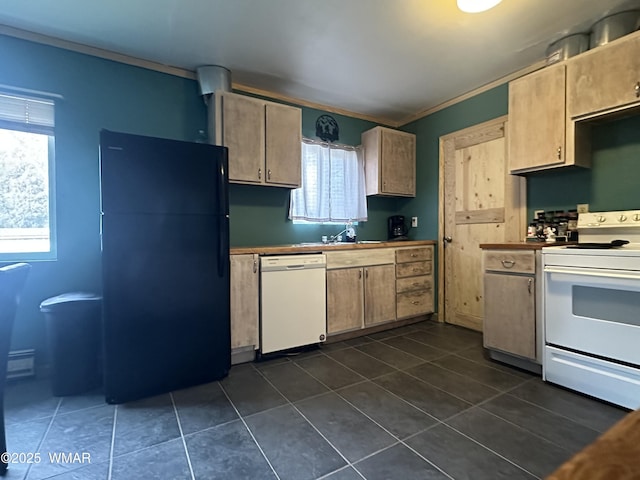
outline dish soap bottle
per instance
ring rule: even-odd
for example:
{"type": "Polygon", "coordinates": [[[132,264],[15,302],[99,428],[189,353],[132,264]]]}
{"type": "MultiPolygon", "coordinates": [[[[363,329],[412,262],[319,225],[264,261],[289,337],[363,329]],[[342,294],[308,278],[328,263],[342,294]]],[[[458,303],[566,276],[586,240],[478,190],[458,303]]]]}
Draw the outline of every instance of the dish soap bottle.
{"type": "Polygon", "coordinates": [[[347,225],[346,232],[345,230],[346,237],[346,241],[351,243],[355,243],[356,241],[356,234],[355,229],[352,223],[350,221],[347,225]]]}

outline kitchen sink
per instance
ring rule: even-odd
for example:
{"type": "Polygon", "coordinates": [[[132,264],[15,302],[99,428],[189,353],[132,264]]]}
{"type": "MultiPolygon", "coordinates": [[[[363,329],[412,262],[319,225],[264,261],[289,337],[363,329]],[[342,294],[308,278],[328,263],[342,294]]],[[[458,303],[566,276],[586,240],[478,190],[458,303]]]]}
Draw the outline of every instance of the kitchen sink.
{"type": "MultiPolygon", "coordinates": [[[[300,243],[294,244],[291,246],[298,247],[307,247],[311,246],[314,247],[318,247],[329,248],[334,246],[353,245],[355,242],[332,242],[328,243],[318,242],[302,242],[300,243]]],[[[354,244],[375,244],[382,243],[382,241],[376,240],[372,240],[368,241],[364,240],[362,241],[358,241],[354,244]]]]}

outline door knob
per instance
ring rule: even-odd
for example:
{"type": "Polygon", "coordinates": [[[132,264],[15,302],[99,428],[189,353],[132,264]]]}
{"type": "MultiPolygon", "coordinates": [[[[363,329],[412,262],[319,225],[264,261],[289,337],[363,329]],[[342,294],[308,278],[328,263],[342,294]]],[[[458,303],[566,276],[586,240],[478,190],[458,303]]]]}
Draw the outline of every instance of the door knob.
{"type": "Polygon", "coordinates": [[[443,242],[447,243],[451,243],[452,241],[452,237],[450,236],[444,236],[443,238],[443,242]]]}

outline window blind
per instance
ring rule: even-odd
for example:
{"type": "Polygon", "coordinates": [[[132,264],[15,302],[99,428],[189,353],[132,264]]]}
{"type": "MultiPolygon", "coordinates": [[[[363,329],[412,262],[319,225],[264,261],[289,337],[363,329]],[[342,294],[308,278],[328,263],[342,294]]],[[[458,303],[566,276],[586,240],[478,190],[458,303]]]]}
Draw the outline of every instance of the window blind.
{"type": "Polygon", "coordinates": [[[54,104],[53,100],[29,97],[20,95],[4,93],[0,92],[0,128],[52,135],[54,132],[54,104]]]}

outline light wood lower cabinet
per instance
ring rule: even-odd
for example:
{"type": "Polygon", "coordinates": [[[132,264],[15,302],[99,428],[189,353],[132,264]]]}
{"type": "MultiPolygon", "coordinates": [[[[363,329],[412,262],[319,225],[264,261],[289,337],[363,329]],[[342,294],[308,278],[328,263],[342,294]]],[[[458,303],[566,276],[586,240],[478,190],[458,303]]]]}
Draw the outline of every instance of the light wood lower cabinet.
{"type": "Polygon", "coordinates": [[[433,246],[410,248],[400,248],[396,250],[396,265],[395,269],[396,281],[396,319],[402,319],[432,313],[434,309],[434,303],[432,267],[433,246]]]}
{"type": "Polygon", "coordinates": [[[330,334],[362,328],[364,313],[364,291],[362,279],[362,268],[345,268],[343,269],[327,270],[327,333],[330,334]]]}
{"type": "Polygon", "coordinates": [[[364,267],[364,323],[365,327],[396,320],[395,291],[395,270],[394,265],[381,265],[381,266],[364,267]]]}
{"type": "Polygon", "coordinates": [[[254,254],[230,255],[230,307],[231,335],[231,349],[237,349],[256,350],[259,345],[259,292],[258,255],[254,254]]]}
{"type": "Polygon", "coordinates": [[[484,277],[485,299],[485,310],[483,332],[484,346],[530,359],[536,359],[535,298],[535,279],[531,276],[522,276],[494,273],[485,273],[484,277]]]}
{"type": "Polygon", "coordinates": [[[327,333],[332,334],[355,330],[395,320],[395,280],[394,249],[379,249],[326,252],[327,264],[327,333]]]}
{"type": "MultiPolygon", "coordinates": [[[[484,307],[483,340],[485,348],[505,354],[513,355],[540,364],[540,321],[537,302],[540,298],[538,277],[540,273],[540,254],[534,250],[514,250],[488,249],[483,251],[484,279],[484,307]]],[[[526,369],[525,365],[519,365],[526,369]]]]}

